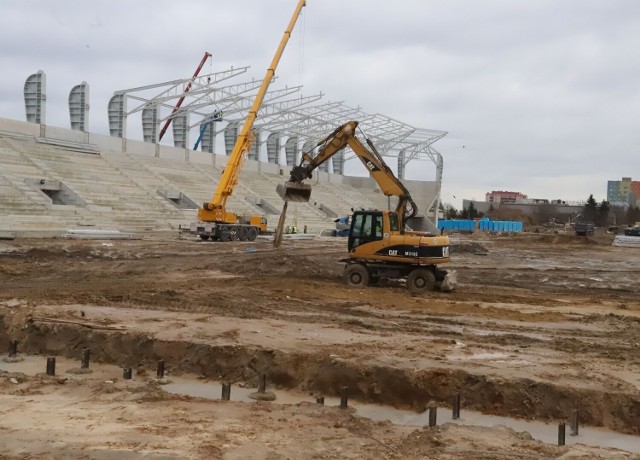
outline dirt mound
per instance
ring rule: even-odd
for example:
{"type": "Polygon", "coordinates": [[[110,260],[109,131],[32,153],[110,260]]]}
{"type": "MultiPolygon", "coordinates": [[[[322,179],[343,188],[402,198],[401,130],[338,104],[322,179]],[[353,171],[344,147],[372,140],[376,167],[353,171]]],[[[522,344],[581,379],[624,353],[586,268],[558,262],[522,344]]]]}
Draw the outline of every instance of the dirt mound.
{"type": "Polygon", "coordinates": [[[339,261],[339,256],[330,252],[310,255],[295,251],[263,251],[265,252],[241,254],[238,257],[238,263],[225,268],[232,273],[242,275],[272,275],[297,277],[331,279],[342,274],[342,265],[339,261]]]}
{"type": "Polygon", "coordinates": [[[450,251],[452,254],[459,253],[484,254],[489,252],[487,248],[481,244],[477,242],[471,241],[465,242],[459,242],[450,246],[450,251]]]}

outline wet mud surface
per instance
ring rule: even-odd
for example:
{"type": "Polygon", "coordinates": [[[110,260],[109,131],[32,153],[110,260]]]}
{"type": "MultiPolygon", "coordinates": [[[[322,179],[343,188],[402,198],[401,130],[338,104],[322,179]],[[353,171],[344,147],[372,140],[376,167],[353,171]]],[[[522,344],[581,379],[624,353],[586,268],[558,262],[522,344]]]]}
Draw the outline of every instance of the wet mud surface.
{"type": "MultiPolygon", "coordinates": [[[[20,352],[80,359],[82,348],[89,347],[94,361],[153,373],[157,359],[165,359],[169,375],[191,374],[255,388],[260,374],[267,374],[272,387],[336,396],[345,385],[354,400],[422,411],[431,403],[447,406],[460,393],[463,407],[490,414],[555,422],[565,420],[578,407],[583,424],[639,436],[640,432],[640,252],[612,246],[608,237],[582,238],[557,235],[453,237],[451,269],[457,270],[459,285],[455,292],[413,296],[399,283],[350,290],[341,281],[345,239],[286,241],[275,251],[269,241],[221,244],[169,237],[137,240],[20,240],[0,242],[0,345],[18,339],[20,352]]],[[[63,382],[44,376],[25,377],[16,385],[7,374],[0,374],[3,404],[0,439],[18,439],[0,448],[0,458],[215,458],[560,458],[571,453],[581,458],[632,458],[632,454],[583,446],[553,447],[504,427],[442,426],[418,429],[364,419],[353,414],[306,404],[250,403],[206,401],[163,393],[153,381],[125,382],[119,379],[109,386],[95,376],[78,376],[63,382]],[[46,404],[61,404],[61,417],[68,422],[57,436],[39,438],[38,453],[25,450],[37,436],[20,427],[21,416],[46,424],[46,404]],[[141,432],[145,435],[138,441],[123,434],[122,446],[115,446],[114,433],[141,432]],[[91,441],[76,439],[87,425],[92,427],[91,441]],[[171,430],[179,439],[167,446],[160,441],[171,430]],[[125,416],[135,405],[137,418],[125,416]],[[127,450],[129,457],[108,454],[127,450]],[[69,438],[62,447],[56,437],[69,438]],[[188,443],[190,426],[196,431],[188,443]]]]}

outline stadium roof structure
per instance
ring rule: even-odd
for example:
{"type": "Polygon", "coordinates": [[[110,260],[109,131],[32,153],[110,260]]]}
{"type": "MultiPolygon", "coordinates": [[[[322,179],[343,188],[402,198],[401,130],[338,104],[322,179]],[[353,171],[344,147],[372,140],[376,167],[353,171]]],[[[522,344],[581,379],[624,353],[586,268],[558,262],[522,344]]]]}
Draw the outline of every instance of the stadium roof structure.
{"type": "MultiPolygon", "coordinates": [[[[109,103],[109,123],[111,136],[126,137],[127,116],[143,110],[143,125],[145,116],[150,116],[152,125],[174,121],[174,145],[187,148],[189,131],[196,128],[202,134],[209,124],[214,131],[211,121],[227,122],[227,126],[236,126],[245,119],[261,83],[255,80],[233,83],[229,81],[247,72],[249,67],[232,67],[223,71],[123,90],[116,90],[109,103]],[[176,136],[175,127],[181,125],[186,134],[176,136]],[[154,107],[153,115],[145,115],[145,110],[154,107]],[[183,122],[177,123],[179,117],[183,122]]],[[[253,129],[278,134],[282,137],[295,137],[305,146],[315,145],[338,126],[350,120],[359,120],[359,127],[374,144],[382,156],[398,158],[399,177],[404,175],[404,167],[409,161],[430,159],[438,168],[437,181],[441,179],[442,157],[431,145],[448,133],[442,131],[418,128],[381,114],[370,114],[357,107],[351,107],[342,102],[323,102],[324,95],[301,96],[301,85],[268,90],[253,129]]],[[[146,141],[159,142],[157,129],[144,136],[146,141]]],[[[355,157],[349,149],[345,149],[345,160],[355,157]]]]}

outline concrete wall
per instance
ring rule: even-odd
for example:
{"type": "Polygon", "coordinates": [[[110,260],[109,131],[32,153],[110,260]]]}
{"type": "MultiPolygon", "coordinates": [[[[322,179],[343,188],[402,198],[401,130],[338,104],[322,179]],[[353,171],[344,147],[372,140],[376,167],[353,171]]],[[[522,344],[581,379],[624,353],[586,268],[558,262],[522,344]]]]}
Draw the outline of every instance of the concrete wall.
{"type": "Polygon", "coordinates": [[[288,177],[290,169],[287,166],[276,164],[264,162],[259,162],[259,167],[258,171],[262,173],[275,175],[279,175],[288,177]]]}
{"type": "Polygon", "coordinates": [[[123,152],[123,140],[120,138],[98,134],[89,133],[89,143],[91,143],[99,146],[101,150],[108,151],[119,152],[123,152]]]}
{"type": "Polygon", "coordinates": [[[198,151],[194,151],[190,150],[189,153],[189,162],[194,163],[200,164],[213,165],[215,160],[214,155],[207,152],[198,151]]]}
{"type": "Polygon", "coordinates": [[[260,171],[260,162],[258,161],[246,159],[244,163],[243,169],[247,171],[258,172],[260,171]]]}
{"type": "MultiPolygon", "coordinates": [[[[148,143],[141,141],[126,139],[125,146],[123,153],[133,153],[142,155],[147,156],[156,156],[156,145],[154,144],[148,143]]],[[[99,145],[100,149],[103,147],[99,145]]]]}
{"type": "Polygon", "coordinates": [[[40,125],[44,127],[44,130],[41,130],[41,137],[44,137],[48,139],[58,139],[66,141],[79,143],[84,144],[89,143],[89,133],[81,131],[77,131],[63,128],[60,128],[48,125],[40,125]]]}
{"type": "MultiPolygon", "coordinates": [[[[177,148],[161,144],[157,144],[156,152],[158,157],[175,161],[186,161],[187,155],[187,150],[182,148],[177,148]]],[[[133,153],[132,151],[127,153],[133,153]]]]}
{"type": "Polygon", "coordinates": [[[3,131],[35,137],[40,136],[40,125],[21,121],[0,118],[0,131],[3,131]]]}

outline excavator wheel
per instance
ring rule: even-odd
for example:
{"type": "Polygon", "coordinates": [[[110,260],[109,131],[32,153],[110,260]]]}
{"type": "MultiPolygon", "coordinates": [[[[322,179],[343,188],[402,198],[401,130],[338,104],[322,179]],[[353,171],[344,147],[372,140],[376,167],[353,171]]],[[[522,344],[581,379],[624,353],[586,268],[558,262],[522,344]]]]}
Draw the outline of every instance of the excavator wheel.
{"type": "Polygon", "coordinates": [[[258,229],[255,227],[250,227],[248,233],[248,240],[251,241],[255,241],[258,235],[258,229]]]}
{"type": "Polygon", "coordinates": [[[357,263],[352,263],[345,267],[344,275],[344,279],[346,284],[351,287],[364,287],[369,285],[371,277],[370,273],[367,267],[361,264],[357,263]]]}
{"type": "Polygon", "coordinates": [[[431,270],[423,268],[417,268],[410,272],[407,278],[407,287],[412,294],[421,294],[427,291],[430,291],[434,289],[436,285],[436,278],[434,272],[431,270]]]}
{"type": "Polygon", "coordinates": [[[200,234],[199,236],[201,239],[201,240],[205,241],[209,239],[209,236],[204,234],[200,234]]]}

